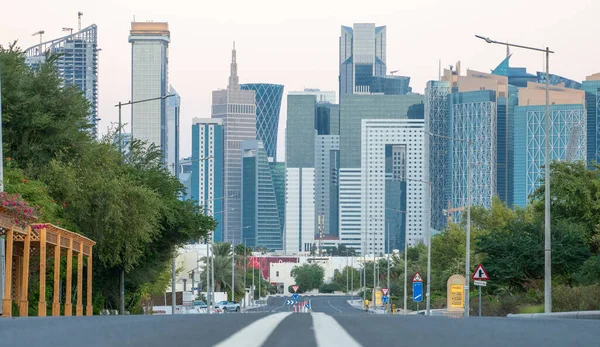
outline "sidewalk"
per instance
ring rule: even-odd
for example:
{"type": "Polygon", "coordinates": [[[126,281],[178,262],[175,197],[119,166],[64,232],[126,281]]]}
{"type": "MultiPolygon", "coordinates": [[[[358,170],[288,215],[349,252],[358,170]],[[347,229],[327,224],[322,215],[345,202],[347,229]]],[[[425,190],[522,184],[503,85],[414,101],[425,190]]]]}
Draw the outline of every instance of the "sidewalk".
{"type": "MultiPolygon", "coordinates": [[[[363,300],[361,299],[357,299],[359,300],[348,300],[347,302],[353,307],[362,310],[364,310],[363,300]]],[[[371,308],[370,307],[369,312],[376,314],[385,314],[385,309],[383,308],[377,307],[375,308],[371,308]]]]}

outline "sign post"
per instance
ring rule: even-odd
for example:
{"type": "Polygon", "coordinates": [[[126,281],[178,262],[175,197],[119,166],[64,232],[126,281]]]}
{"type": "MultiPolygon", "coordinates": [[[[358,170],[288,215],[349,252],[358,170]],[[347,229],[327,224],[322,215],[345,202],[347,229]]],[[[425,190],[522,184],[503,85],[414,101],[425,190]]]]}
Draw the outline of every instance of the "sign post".
{"type": "Polygon", "coordinates": [[[482,305],[481,301],[482,301],[481,287],[487,285],[487,280],[489,280],[489,276],[484,268],[482,264],[479,264],[472,276],[475,285],[478,286],[478,296],[479,300],[478,315],[481,316],[482,309],[482,305]]]}
{"type": "Polygon", "coordinates": [[[382,303],[385,304],[386,313],[389,312],[389,307],[388,303],[389,299],[388,293],[389,295],[389,288],[382,288],[381,291],[383,295],[382,298],[382,303]]]}
{"type": "Polygon", "coordinates": [[[423,281],[421,275],[417,272],[413,277],[412,281],[413,283],[413,301],[417,303],[417,312],[418,314],[419,303],[423,301],[423,281]]]}

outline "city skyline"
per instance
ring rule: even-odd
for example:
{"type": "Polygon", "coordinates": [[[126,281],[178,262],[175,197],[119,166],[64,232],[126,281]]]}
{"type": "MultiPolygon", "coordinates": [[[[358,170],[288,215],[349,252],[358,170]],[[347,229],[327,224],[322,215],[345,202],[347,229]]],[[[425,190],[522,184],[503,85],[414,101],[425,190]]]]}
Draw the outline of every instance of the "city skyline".
{"type": "MultiPolygon", "coordinates": [[[[284,85],[286,91],[301,90],[307,87],[337,91],[338,59],[337,43],[340,25],[370,22],[386,25],[388,39],[387,60],[388,70],[401,70],[398,74],[411,76],[411,85],[415,92],[423,93],[427,81],[437,79],[439,58],[444,68],[459,59],[469,68],[480,71],[487,71],[495,66],[505,54],[501,46],[494,47],[474,38],[473,34],[480,33],[498,40],[543,47],[547,45],[557,53],[552,56],[550,66],[552,73],[582,81],[596,70],[593,48],[587,45],[594,40],[593,30],[564,30],[560,24],[572,16],[592,24],[600,4],[575,1],[559,13],[553,5],[540,6],[541,1],[519,2],[519,12],[509,11],[517,1],[510,1],[485,16],[476,15],[486,7],[478,1],[467,1],[457,8],[447,8],[440,0],[394,8],[386,0],[373,9],[366,9],[349,1],[342,14],[335,4],[323,4],[322,14],[315,14],[309,1],[306,8],[292,13],[275,10],[260,12],[251,18],[245,18],[243,9],[250,9],[250,4],[239,2],[240,11],[233,13],[223,4],[200,5],[174,1],[168,8],[158,2],[109,2],[110,13],[100,11],[97,5],[66,1],[50,5],[40,1],[10,4],[15,12],[25,12],[32,6],[53,11],[57,15],[45,16],[41,10],[32,14],[32,20],[24,24],[16,18],[7,18],[0,23],[0,42],[4,45],[17,39],[22,49],[38,44],[39,38],[30,35],[37,30],[45,30],[44,41],[63,36],[62,26],[75,27],[77,10],[84,13],[82,27],[97,24],[100,53],[99,80],[100,86],[99,103],[100,133],[117,120],[117,112],[112,105],[129,99],[130,49],[127,38],[130,23],[135,15],[137,21],[169,21],[173,42],[170,46],[170,80],[182,97],[181,129],[190,129],[192,117],[208,117],[210,113],[210,91],[222,85],[222,78],[228,71],[220,62],[227,58],[231,41],[236,40],[244,63],[244,74],[241,83],[275,83],[284,85]],[[528,22],[532,13],[549,19],[525,36],[518,29],[494,24],[508,19],[512,22],[528,22]],[[440,40],[440,33],[448,32],[447,22],[442,19],[470,17],[469,25],[457,23],[452,26],[448,40],[440,40]],[[405,31],[406,26],[418,26],[425,19],[429,30],[409,35],[405,31]],[[571,51],[585,51],[590,54],[578,56],[576,65],[571,51]],[[401,26],[396,24],[399,15],[409,21],[401,26]],[[202,54],[198,47],[210,47],[211,54],[202,54]],[[222,25],[223,16],[214,16],[215,13],[226,14],[227,26],[222,25]],[[216,35],[209,28],[220,27],[216,35]],[[578,35],[579,40],[571,40],[574,32],[578,35]],[[309,19],[311,26],[302,25],[309,19]],[[272,26],[280,26],[279,30],[272,30],[272,26]],[[200,44],[186,44],[200,40],[200,44]],[[287,43],[286,37],[294,38],[287,43]]],[[[542,55],[523,51],[515,51],[510,63],[516,66],[525,66],[531,71],[543,71],[542,55]]],[[[284,159],[283,137],[287,108],[283,97],[278,140],[279,161],[284,159]]],[[[191,155],[191,136],[182,131],[181,158],[191,155]]]]}

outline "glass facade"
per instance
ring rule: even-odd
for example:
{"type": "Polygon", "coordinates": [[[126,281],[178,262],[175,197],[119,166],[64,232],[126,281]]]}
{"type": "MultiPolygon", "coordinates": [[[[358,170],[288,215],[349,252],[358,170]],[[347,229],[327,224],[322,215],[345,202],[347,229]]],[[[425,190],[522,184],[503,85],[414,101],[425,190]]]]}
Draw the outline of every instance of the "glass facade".
{"type": "Polygon", "coordinates": [[[587,80],[582,82],[582,88],[585,92],[585,97],[587,116],[587,160],[588,164],[596,163],[600,163],[600,112],[598,95],[600,90],[600,80],[587,80]]]}
{"type": "Polygon", "coordinates": [[[414,94],[412,95],[342,95],[340,107],[340,159],[342,168],[360,168],[360,157],[356,154],[360,152],[361,144],[361,120],[366,119],[404,119],[408,118],[408,112],[410,107],[417,104],[423,104],[425,96],[414,94]]]}
{"type": "Polygon", "coordinates": [[[275,189],[268,159],[261,141],[254,140],[242,142],[243,177],[242,182],[242,238],[244,243],[252,247],[264,247],[271,251],[283,249],[281,228],[276,189],[275,189]]]}
{"type": "MultiPolygon", "coordinates": [[[[525,207],[531,194],[543,184],[545,157],[545,105],[537,105],[533,106],[515,106],[514,147],[514,191],[513,204],[518,206],[525,207]]],[[[550,108],[550,160],[573,161],[586,160],[587,151],[586,126],[587,128],[585,106],[581,104],[565,105],[558,105],[552,104],[550,108]]]]}
{"type": "Polygon", "coordinates": [[[360,93],[367,93],[372,92],[373,76],[384,76],[386,73],[386,26],[377,27],[371,23],[357,23],[352,27],[342,26],[339,42],[340,60],[340,67],[339,84],[340,96],[349,94],[360,93]]]}
{"type": "Polygon", "coordinates": [[[179,130],[180,112],[181,98],[173,86],[169,86],[169,94],[174,96],[167,98],[167,113],[166,126],[165,151],[164,150],[165,155],[164,160],[169,170],[172,170],[177,164],[177,160],[179,157],[179,130]]]}
{"type": "Polygon", "coordinates": [[[89,121],[92,126],[90,132],[93,137],[97,137],[98,115],[98,62],[97,29],[97,25],[91,25],[73,34],[37,45],[29,48],[25,50],[26,59],[26,63],[32,67],[35,68],[46,60],[46,52],[57,55],[56,66],[59,76],[62,78],[64,85],[77,86],[83,93],[90,103],[89,121]]]}
{"type": "MultiPolygon", "coordinates": [[[[467,179],[470,183],[471,205],[489,208],[493,197],[496,193],[497,174],[496,170],[497,160],[497,114],[496,91],[484,90],[470,92],[456,93],[451,95],[449,105],[450,114],[449,137],[464,140],[462,141],[449,141],[450,175],[449,199],[453,208],[467,208],[467,179]],[[469,159],[471,164],[470,172],[466,169],[469,159]],[[464,141],[472,141],[471,147],[464,141]]],[[[457,221],[461,220],[462,212],[456,212],[453,216],[453,220],[457,221]]]]}
{"type": "Polygon", "coordinates": [[[283,90],[283,85],[271,84],[256,83],[252,84],[240,84],[241,90],[254,90],[256,95],[256,125],[257,139],[263,142],[267,156],[271,158],[276,158],[277,146],[277,140],[279,120],[283,90]]]}
{"type": "Polygon", "coordinates": [[[315,168],[314,152],[315,144],[315,116],[317,105],[315,95],[288,95],[287,102],[288,111],[287,112],[286,137],[286,157],[287,167],[304,168],[315,168]]]}
{"type": "Polygon", "coordinates": [[[286,200],[285,191],[286,181],[286,177],[285,162],[270,162],[269,164],[271,171],[271,175],[277,203],[277,208],[279,216],[280,229],[280,233],[283,241],[284,230],[285,220],[285,210],[286,200]]]}

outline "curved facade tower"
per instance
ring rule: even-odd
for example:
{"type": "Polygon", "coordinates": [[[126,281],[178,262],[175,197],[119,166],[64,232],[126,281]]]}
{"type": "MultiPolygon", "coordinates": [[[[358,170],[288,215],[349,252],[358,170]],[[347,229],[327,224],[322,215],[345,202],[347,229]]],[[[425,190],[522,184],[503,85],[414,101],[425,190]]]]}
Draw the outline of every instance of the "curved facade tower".
{"type": "Polygon", "coordinates": [[[240,84],[241,90],[254,90],[256,94],[256,122],[257,140],[262,140],[265,151],[268,157],[276,159],[278,127],[282,96],[284,85],[259,83],[252,83],[248,84],[240,84]]]}

